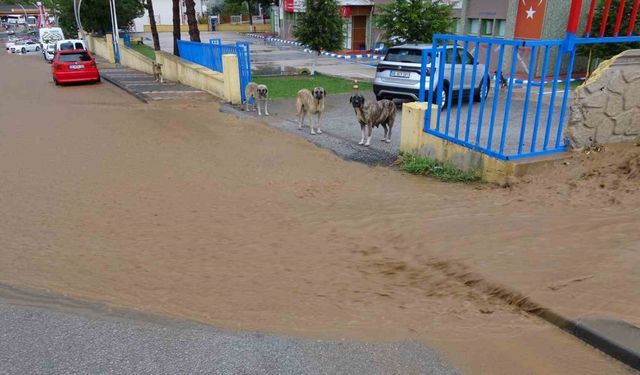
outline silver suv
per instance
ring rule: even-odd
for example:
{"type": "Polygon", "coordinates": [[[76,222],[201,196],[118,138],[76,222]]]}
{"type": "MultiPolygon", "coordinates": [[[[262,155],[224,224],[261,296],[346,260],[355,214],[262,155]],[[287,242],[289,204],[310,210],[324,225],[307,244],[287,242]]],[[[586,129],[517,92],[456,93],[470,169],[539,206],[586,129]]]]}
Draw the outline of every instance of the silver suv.
{"type": "MultiPolygon", "coordinates": [[[[377,99],[407,99],[417,101],[419,97],[420,85],[421,57],[423,49],[428,49],[427,62],[427,74],[425,88],[425,101],[428,96],[428,90],[430,86],[430,72],[432,64],[432,44],[406,44],[390,48],[385,57],[377,66],[373,89],[377,99]]],[[[444,67],[444,77],[440,94],[442,98],[442,106],[446,108],[449,91],[453,87],[453,98],[458,99],[460,84],[460,78],[464,69],[463,96],[468,98],[472,91],[475,101],[480,101],[482,96],[486,97],[490,88],[491,81],[489,76],[483,79],[485,72],[485,65],[476,63],[470,53],[461,47],[457,47],[454,54],[454,49],[452,45],[446,48],[444,67]],[[476,76],[474,87],[471,87],[472,75],[475,64],[476,76]],[[452,63],[454,67],[454,80],[450,82],[452,63]],[[465,65],[462,65],[464,53],[466,54],[465,65]]],[[[440,67],[441,52],[437,52],[435,66],[440,67]]],[[[433,83],[434,93],[438,91],[438,80],[433,83]]]]}

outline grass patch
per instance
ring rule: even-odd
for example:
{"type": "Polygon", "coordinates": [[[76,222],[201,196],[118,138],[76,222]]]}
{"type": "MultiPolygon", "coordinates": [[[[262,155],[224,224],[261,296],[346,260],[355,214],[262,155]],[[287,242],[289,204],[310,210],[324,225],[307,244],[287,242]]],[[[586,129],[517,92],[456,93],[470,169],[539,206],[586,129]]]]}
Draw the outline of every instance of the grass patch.
{"type": "Polygon", "coordinates": [[[153,48],[149,46],[142,44],[138,44],[132,43],[131,45],[131,49],[147,57],[152,60],[155,60],[155,52],[153,48]]]}
{"type": "MultiPolygon", "coordinates": [[[[266,77],[264,76],[254,77],[254,81],[259,84],[264,84],[268,86],[270,98],[276,99],[281,98],[294,98],[299,90],[304,88],[311,89],[318,86],[322,87],[326,90],[328,95],[347,93],[352,93],[353,81],[346,79],[324,75],[316,73],[315,77],[306,75],[266,77]]],[[[368,82],[363,82],[359,81],[359,86],[361,91],[372,91],[372,84],[368,82]]]]}
{"type": "Polygon", "coordinates": [[[466,183],[480,181],[480,175],[475,171],[464,171],[449,163],[446,163],[412,153],[401,152],[399,158],[399,164],[402,170],[413,174],[430,176],[445,182],[462,182],[466,183]]]}

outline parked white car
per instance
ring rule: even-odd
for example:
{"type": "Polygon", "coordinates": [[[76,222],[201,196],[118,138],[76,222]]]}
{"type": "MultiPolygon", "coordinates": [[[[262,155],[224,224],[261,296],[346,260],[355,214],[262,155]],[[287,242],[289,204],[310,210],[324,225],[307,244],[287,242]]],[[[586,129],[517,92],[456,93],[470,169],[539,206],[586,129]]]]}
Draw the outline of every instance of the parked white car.
{"type": "Polygon", "coordinates": [[[48,62],[52,62],[55,56],[55,45],[53,44],[49,44],[45,47],[44,46],[43,51],[44,59],[48,62]]]}
{"type": "Polygon", "coordinates": [[[29,52],[38,51],[40,50],[40,45],[37,43],[33,41],[27,41],[25,42],[17,43],[10,47],[10,51],[13,53],[25,53],[29,52]]]}
{"type": "MultiPolygon", "coordinates": [[[[377,99],[402,99],[419,100],[420,88],[422,49],[427,49],[427,75],[425,79],[425,89],[428,91],[432,77],[430,70],[432,65],[431,44],[406,44],[390,48],[385,57],[377,66],[373,89],[377,99]]],[[[439,88],[438,74],[434,74],[436,78],[433,83],[434,95],[440,95],[442,106],[446,108],[450,90],[452,90],[452,99],[458,99],[461,79],[464,75],[463,92],[464,97],[473,97],[474,101],[479,101],[489,93],[491,82],[489,75],[483,76],[486,66],[475,61],[472,55],[461,47],[454,49],[452,45],[446,47],[445,57],[439,51],[435,57],[435,66],[439,68],[441,59],[444,57],[444,77],[441,92],[435,92],[439,88]],[[472,88],[473,69],[476,69],[476,78],[472,88]],[[450,82],[452,66],[454,71],[452,83],[450,82]]],[[[424,93],[426,98],[429,93],[424,93]]]]}
{"type": "Polygon", "coordinates": [[[18,41],[18,39],[12,36],[10,36],[8,41],[9,42],[5,43],[5,49],[8,51],[10,51],[10,48],[14,46],[18,41]]]}

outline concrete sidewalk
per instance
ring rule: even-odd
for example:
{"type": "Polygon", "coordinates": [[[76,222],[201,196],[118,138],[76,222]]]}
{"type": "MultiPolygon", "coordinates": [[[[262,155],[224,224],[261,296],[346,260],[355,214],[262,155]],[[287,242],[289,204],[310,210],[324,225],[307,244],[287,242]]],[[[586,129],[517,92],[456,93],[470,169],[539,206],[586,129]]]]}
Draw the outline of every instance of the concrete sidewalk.
{"type": "Polygon", "coordinates": [[[213,96],[206,92],[178,83],[167,81],[160,83],[152,75],[118,65],[109,63],[102,59],[97,59],[102,78],[129,93],[144,102],[162,100],[174,100],[178,99],[195,100],[212,100],[213,96]]]}
{"type": "MultiPolygon", "coordinates": [[[[400,141],[401,107],[397,107],[397,113],[390,143],[382,142],[384,131],[379,127],[374,129],[370,147],[358,145],[361,137],[361,131],[354,112],[349,102],[350,94],[327,96],[325,104],[325,112],[321,119],[321,123],[323,134],[311,135],[309,127],[309,118],[305,119],[305,124],[302,130],[298,130],[298,122],[296,114],[294,99],[280,99],[270,101],[269,108],[270,116],[259,117],[256,112],[246,112],[239,106],[224,105],[223,110],[243,118],[251,118],[263,121],[276,128],[301,136],[318,146],[332,151],[344,159],[356,161],[371,165],[390,165],[397,159],[400,141]]],[[[374,100],[372,93],[365,93],[367,99],[374,100]]]]}

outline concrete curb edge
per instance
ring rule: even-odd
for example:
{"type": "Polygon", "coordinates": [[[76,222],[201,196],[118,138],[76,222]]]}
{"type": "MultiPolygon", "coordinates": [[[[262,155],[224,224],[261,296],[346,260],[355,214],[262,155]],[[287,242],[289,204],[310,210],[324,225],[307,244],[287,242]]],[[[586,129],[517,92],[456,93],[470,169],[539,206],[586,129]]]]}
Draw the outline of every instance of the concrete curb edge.
{"type": "Polygon", "coordinates": [[[539,310],[530,312],[539,317],[597,349],[617,360],[636,370],[640,370],[640,356],[622,345],[612,340],[608,337],[582,324],[578,321],[569,319],[557,313],[546,308],[542,308],[539,310]]]}
{"type": "Polygon", "coordinates": [[[140,101],[148,105],[148,101],[143,95],[133,91],[124,85],[120,84],[117,80],[111,78],[105,75],[101,75],[101,78],[111,83],[117,87],[128,93],[133,96],[140,101]]]}

